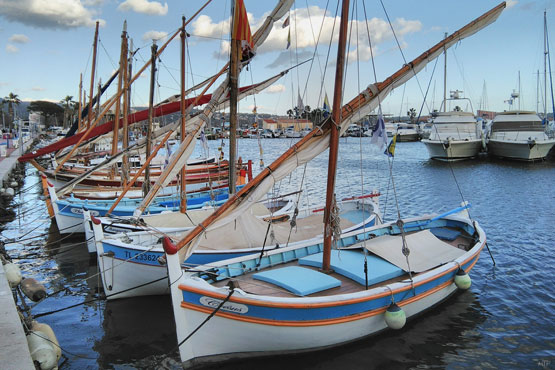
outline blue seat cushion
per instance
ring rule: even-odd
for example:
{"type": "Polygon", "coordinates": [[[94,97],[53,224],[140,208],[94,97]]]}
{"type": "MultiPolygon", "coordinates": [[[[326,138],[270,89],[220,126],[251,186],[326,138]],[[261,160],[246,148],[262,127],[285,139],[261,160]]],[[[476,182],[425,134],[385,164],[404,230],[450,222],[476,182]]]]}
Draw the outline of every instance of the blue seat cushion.
{"type": "Polygon", "coordinates": [[[449,241],[453,241],[454,240],[461,234],[459,231],[443,228],[431,228],[430,230],[432,234],[436,236],[437,238],[449,241]]]}
{"type": "Polygon", "coordinates": [[[268,282],[283,288],[299,296],[304,296],[332,288],[337,287],[341,285],[341,281],[330,276],[311,269],[295,266],[289,266],[277,269],[264,271],[252,275],[254,279],[268,282]]]}
{"type": "MultiPolygon", "coordinates": [[[[364,270],[364,254],[358,251],[344,250],[331,250],[330,267],[337,273],[353,280],[362,285],[366,285],[366,278],[364,270]]],[[[374,255],[367,255],[368,267],[368,285],[372,285],[393,278],[403,275],[404,271],[398,267],[374,255]]],[[[322,259],[323,253],[317,253],[299,259],[299,264],[317,267],[321,268],[322,264],[322,259]]]]}

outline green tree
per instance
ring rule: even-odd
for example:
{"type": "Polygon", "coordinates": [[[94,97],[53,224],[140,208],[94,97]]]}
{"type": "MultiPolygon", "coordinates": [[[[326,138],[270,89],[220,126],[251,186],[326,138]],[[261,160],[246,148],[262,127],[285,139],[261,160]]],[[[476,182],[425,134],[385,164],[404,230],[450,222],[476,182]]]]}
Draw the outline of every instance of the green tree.
{"type": "Polygon", "coordinates": [[[415,108],[410,108],[410,109],[407,113],[408,117],[409,116],[411,123],[414,123],[416,119],[417,114],[415,108]]]}
{"type": "Polygon", "coordinates": [[[9,125],[10,131],[13,127],[13,122],[15,118],[14,109],[14,105],[17,106],[21,103],[21,101],[18,96],[19,95],[10,92],[8,96],[3,99],[8,102],[9,125]]]}
{"type": "Polygon", "coordinates": [[[75,102],[71,99],[73,99],[73,96],[67,96],[59,102],[61,103],[64,110],[63,123],[63,125],[64,129],[68,127],[68,123],[71,119],[73,115],[73,109],[75,102]]]}
{"type": "Polygon", "coordinates": [[[291,109],[290,109],[285,113],[287,114],[289,118],[293,118],[294,114],[295,114],[293,110],[291,109]]]}
{"type": "Polygon", "coordinates": [[[463,111],[462,110],[460,106],[455,106],[454,111],[459,112],[463,111]]]}
{"type": "Polygon", "coordinates": [[[49,128],[48,117],[57,119],[59,117],[63,117],[64,109],[60,106],[58,104],[46,101],[32,101],[28,107],[28,111],[39,112],[43,114],[45,118],[45,125],[49,128]]]}

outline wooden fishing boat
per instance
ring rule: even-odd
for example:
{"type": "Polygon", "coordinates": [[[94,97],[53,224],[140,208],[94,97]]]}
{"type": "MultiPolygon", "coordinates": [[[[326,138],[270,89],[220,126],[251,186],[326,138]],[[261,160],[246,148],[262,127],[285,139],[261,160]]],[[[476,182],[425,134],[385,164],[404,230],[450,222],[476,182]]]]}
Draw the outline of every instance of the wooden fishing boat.
{"type": "Polygon", "coordinates": [[[180,240],[164,237],[162,244],[165,250],[180,357],[186,367],[200,362],[250,356],[273,355],[320,349],[343,344],[377,333],[387,328],[398,329],[403,327],[407,319],[428,310],[451,296],[458,288],[467,289],[471,286],[468,273],[475,264],[486,242],[485,232],[464,210],[465,206],[442,215],[398,220],[374,227],[340,235],[336,232],[334,196],[339,136],[346,131],[354,116],[375,108],[392,89],[403,84],[449,47],[495,21],[507,4],[502,3],[443,40],[382,82],[370,86],[342,107],[341,100],[345,59],[349,1],[343,0],[342,6],[332,113],[321,125],[296,143],[224,204],[180,240]],[[248,213],[250,206],[262,197],[267,188],[329,147],[329,161],[323,237],[305,241],[298,244],[194,268],[183,272],[181,263],[194,254],[205,237],[221,232],[248,213]]]}
{"type": "MultiPolygon", "coordinates": [[[[169,294],[166,265],[158,263],[165,256],[160,237],[170,235],[176,239],[186,233],[212,213],[214,208],[188,211],[186,215],[176,212],[169,216],[163,213],[157,216],[148,224],[143,224],[146,230],[139,232],[125,232],[118,234],[110,234],[125,226],[120,224],[103,226],[100,220],[91,214],[88,210],[84,210],[85,229],[91,228],[93,237],[87,232],[87,239],[94,240],[98,261],[107,298],[114,299],[145,295],[156,295],[169,294]],[[108,233],[103,233],[106,228],[108,233]]],[[[249,216],[236,224],[230,224],[228,228],[207,236],[195,252],[182,265],[184,269],[225,259],[254,254],[259,254],[263,251],[277,249],[303,241],[315,238],[322,234],[321,222],[324,209],[320,206],[297,210],[271,212],[261,203],[249,210],[249,216]],[[295,216],[295,228],[289,223],[295,216]],[[234,228],[243,230],[239,237],[234,228]],[[258,230],[266,230],[266,233],[257,233],[258,230]]],[[[377,204],[369,198],[338,201],[340,221],[342,232],[368,228],[380,222],[380,216],[377,204]]]]}

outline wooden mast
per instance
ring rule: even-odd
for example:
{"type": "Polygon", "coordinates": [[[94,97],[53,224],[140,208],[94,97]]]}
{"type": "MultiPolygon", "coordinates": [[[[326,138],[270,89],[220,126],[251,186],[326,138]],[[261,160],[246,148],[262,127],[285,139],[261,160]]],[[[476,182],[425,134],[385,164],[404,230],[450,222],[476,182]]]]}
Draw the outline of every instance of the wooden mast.
{"type": "Polygon", "coordinates": [[[80,76],[79,91],[79,96],[78,115],[78,127],[77,132],[81,131],[82,119],[81,119],[83,103],[84,103],[82,99],[83,89],[83,77],[81,72],[80,76]]]}
{"type": "MultiPolygon", "coordinates": [[[[130,61],[132,56],[128,56],[128,39],[126,36],[123,41],[124,43],[124,48],[125,56],[123,59],[124,64],[123,67],[123,100],[122,143],[122,150],[125,151],[128,147],[128,139],[129,135],[128,130],[128,120],[130,101],[130,93],[129,76],[131,76],[132,68],[130,61]]],[[[122,165],[121,169],[122,175],[122,182],[123,186],[127,186],[127,181],[129,177],[129,172],[128,157],[125,152],[122,159],[122,165]]]]}
{"type": "MultiPolygon", "coordinates": [[[[149,110],[147,131],[146,146],[146,155],[149,156],[152,150],[152,131],[153,119],[154,107],[153,109],[154,99],[155,78],[156,70],[157,47],[155,39],[153,43],[151,50],[151,78],[150,83],[149,106],[149,110]]],[[[150,189],[150,166],[147,166],[145,170],[145,176],[143,186],[143,195],[146,197],[150,189]]]]}
{"type": "MultiPolygon", "coordinates": [[[[181,125],[180,138],[182,143],[185,139],[186,131],[186,115],[185,92],[185,56],[186,48],[185,40],[186,42],[185,22],[185,18],[186,17],[182,16],[181,45],[181,99],[180,103],[181,125]]],[[[186,177],[186,170],[187,164],[185,163],[182,168],[180,172],[180,212],[184,214],[187,210],[186,177]]]]}
{"type": "Polygon", "coordinates": [[[238,67],[239,59],[240,43],[241,41],[234,38],[235,37],[233,30],[236,26],[234,22],[238,22],[235,16],[237,5],[237,1],[231,11],[233,18],[232,23],[232,35],[230,57],[230,69],[229,73],[230,95],[230,121],[229,148],[229,174],[228,178],[229,188],[229,194],[235,194],[236,190],[236,141],[237,119],[237,109],[238,77],[239,72],[238,67]]]}
{"type": "MultiPolygon", "coordinates": [[[[122,98],[118,97],[115,108],[115,113],[113,129],[112,146],[112,150],[111,152],[112,156],[116,155],[118,151],[119,131],[120,114],[121,104],[121,99],[122,98]]],[[[124,41],[126,38],[126,33],[127,23],[128,22],[124,21],[123,29],[121,37],[122,39],[121,45],[119,67],[118,82],[117,86],[118,96],[121,91],[122,87],[123,72],[124,64],[123,60],[127,57],[124,50],[124,41]]],[[[117,170],[117,164],[114,165],[109,177],[113,179],[116,174],[117,170]]]]}
{"type": "Polygon", "coordinates": [[[92,118],[92,105],[94,90],[94,79],[96,63],[96,59],[98,39],[99,21],[97,21],[95,31],[93,51],[93,55],[91,71],[91,78],[89,94],[89,106],[88,110],[87,129],[90,127],[92,118]]]}
{"type": "Polygon", "coordinates": [[[335,83],[334,92],[334,98],[332,106],[332,125],[330,133],[330,142],[326,200],[326,204],[324,214],[324,245],[322,270],[325,272],[330,271],[330,261],[332,240],[333,234],[331,222],[332,208],[335,202],[335,194],[334,194],[338,154],[339,134],[341,119],[341,110],[343,79],[345,59],[346,40],[349,12],[349,0],[343,0],[341,18],[337,58],[335,83]]]}

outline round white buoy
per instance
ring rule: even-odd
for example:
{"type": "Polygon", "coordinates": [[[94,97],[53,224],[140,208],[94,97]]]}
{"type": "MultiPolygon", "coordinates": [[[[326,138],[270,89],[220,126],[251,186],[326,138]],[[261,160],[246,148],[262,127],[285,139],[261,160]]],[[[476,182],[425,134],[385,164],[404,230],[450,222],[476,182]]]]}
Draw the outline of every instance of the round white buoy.
{"type": "Polygon", "coordinates": [[[406,321],[406,315],[404,311],[396,304],[392,303],[387,309],[384,315],[385,321],[389,328],[397,330],[400,329],[405,325],[406,321]]]}
{"type": "Polygon", "coordinates": [[[455,284],[459,289],[466,290],[470,288],[471,284],[471,279],[469,275],[462,269],[459,269],[454,279],[455,284]]]}
{"type": "Polygon", "coordinates": [[[56,353],[46,334],[40,331],[36,331],[32,330],[27,336],[27,340],[31,356],[34,362],[38,362],[41,370],[49,370],[53,369],[57,367],[57,360],[56,353]]]}
{"type": "Polygon", "coordinates": [[[5,190],[5,191],[4,195],[6,196],[13,197],[15,194],[15,192],[13,188],[9,187],[5,190]]]}
{"type": "Polygon", "coordinates": [[[4,266],[5,274],[11,288],[14,288],[21,282],[22,278],[21,272],[19,266],[13,263],[6,263],[4,266]]]}
{"type": "Polygon", "coordinates": [[[39,331],[45,334],[50,341],[51,341],[51,344],[54,349],[58,361],[60,360],[62,352],[57,339],[52,328],[47,324],[42,323],[32,320],[31,330],[35,331],[39,331]]]}
{"type": "Polygon", "coordinates": [[[17,181],[13,181],[10,183],[10,187],[15,188],[19,186],[17,185],[19,185],[17,181]]]}

